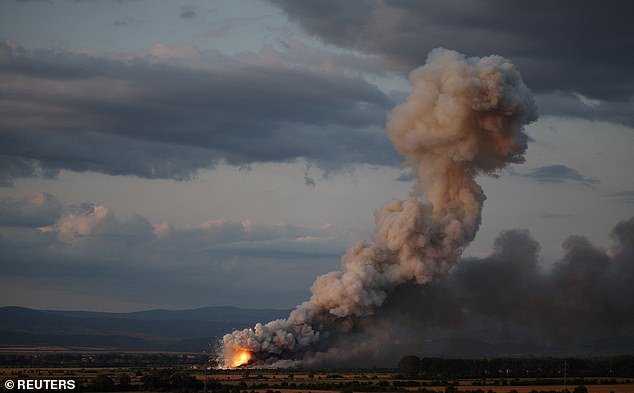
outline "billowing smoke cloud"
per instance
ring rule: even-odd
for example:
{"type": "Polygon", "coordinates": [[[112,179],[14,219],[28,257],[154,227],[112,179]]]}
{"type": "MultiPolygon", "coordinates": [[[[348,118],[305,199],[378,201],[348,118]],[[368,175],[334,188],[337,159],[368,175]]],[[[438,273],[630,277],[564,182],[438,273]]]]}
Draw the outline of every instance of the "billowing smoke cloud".
{"type": "Polygon", "coordinates": [[[479,356],[519,353],[541,355],[564,354],[583,354],[600,355],[633,352],[632,338],[634,332],[634,218],[618,223],[612,232],[613,246],[607,250],[595,246],[581,236],[572,236],[563,243],[564,255],[560,260],[545,267],[540,264],[538,243],[525,231],[515,230],[503,232],[496,240],[493,252],[486,258],[472,258],[464,261],[447,275],[425,286],[406,285],[395,290],[374,318],[385,322],[392,321],[391,330],[399,343],[386,351],[393,351],[392,361],[403,355],[403,348],[416,348],[420,355],[479,356]]]}
{"type": "Polygon", "coordinates": [[[396,289],[408,283],[424,284],[436,277],[444,275],[458,262],[464,248],[474,237],[479,226],[484,194],[474,180],[474,175],[492,173],[512,162],[521,162],[527,139],[522,127],[537,118],[537,111],[530,90],[526,87],[514,66],[502,57],[468,58],[454,51],[436,49],[430,52],[426,64],[409,74],[413,89],[406,101],[389,113],[387,126],[390,140],[405,158],[417,180],[417,186],[412,197],[405,201],[391,200],[376,215],[375,242],[368,244],[361,242],[350,248],[341,260],[341,270],[318,277],[311,289],[311,299],[298,306],[285,320],[278,320],[226,335],[222,341],[221,363],[227,367],[236,365],[234,357],[243,350],[252,351],[255,365],[289,366],[299,364],[307,365],[343,355],[337,351],[339,339],[358,335],[373,329],[373,315],[396,289]]]}

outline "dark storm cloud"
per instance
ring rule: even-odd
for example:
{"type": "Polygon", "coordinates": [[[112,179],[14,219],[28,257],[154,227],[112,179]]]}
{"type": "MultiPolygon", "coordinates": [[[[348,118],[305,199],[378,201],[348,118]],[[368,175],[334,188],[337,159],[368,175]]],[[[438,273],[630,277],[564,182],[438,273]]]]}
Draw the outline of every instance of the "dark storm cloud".
{"type": "Polygon", "coordinates": [[[557,164],[553,165],[550,165],[538,167],[534,169],[529,173],[524,176],[546,183],[560,183],[568,181],[588,184],[597,183],[596,179],[585,177],[576,170],[565,165],[557,164]]]}
{"type": "Polygon", "coordinates": [[[15,177],[54,177],[60,168],[78,172],[91,171],[115,175],[132,175],[149,178],[170,178],[180,180],[189,180],[199,168],[212,168],[218,160],[217,153],[208,149],[146,140],[131,139],[121,135],[110,135],[98,132],[46,131],[19,130],[2,131],[3,138],[12,142],[0,146],[6,167],[0,168],[0,182],[6,185],[11,185],[15,177]],[[6,168],[14,168],[17,163],[25,163],[25,169],[20,172],[13,170],[7,171],[6,168]]]}
{"type": "MultiPolygon", "coordinates": [[[[603,112],[594,115],[613,121],[623,121],[620,117],[611,117],[613,111],[622,112],[618,109],[608,109],[609,104],[623,105],[627,102],[630,109],[634,82],[631,70],[634,65],[634,26],[631,22],[632,4],[624,0],[610,3],[542,0],[529,2],[487,1],[374,1],[356,0],[344,2],[329,0],[316,3],[281,0],[271,2],[283,9],[292,21],[296,21],[309,33],[319,37],[325,42],[382,56],[388,60],[396,70],[405,73],[422,64],[429,50],[439,46],[478,56],[498,54],[508,58],[517,66],[528,86],[540,94],[577,93],[592,99],[604,100],[603,112]]],[[[631,110],[626,117],[627,123],[632,124],[631,110]]]]}
{"type": "Polygon", "coordinates": [[[387,301],[382,312],[386,315],[399,315],[400,320],[409,319],[418,338],[428,340],[438,337],[436,328],[442,328],[445,336],[468,337],[493,342],[532,342],[538,348],[571,348],[601,337],[634,334],[634,288],[631,284],[634,279],[634,217],[617,225],[611,234],[616,245],[609,251],[596,247],[583,237],[574,236],[563,242],[564,256],[547,271],[540,267],[538,243],[525,231],[516,230],[504,232],[496,240],[493,253],[487,258],[467,259],[444,278],[424,286],[407,286],[396,291],[387,301]]]}
{"type": "Polygon", "coordinates": [[[32,159],[10,155],[5,156],[0,154],[0,187],[13,186],[14,184],[14,179],[19,178],[37,177],[52,178],[57,176],[60,171],[56,168],[43,168],[38,161],[32,159]]]}
{"type": "Polygon", "coordinates": [[[554,92],[556,93],[536,95],[536,100],[542,114],[573,118],[581,118],[589,120],[605,120],[623,124],[634,128],[634,101],[622,102],[611,102],[603,100],[592,100],[577,93],[572,93],[554,92]]]}
{"type": "Polygon", "coordinates": [[[214,52],[199,52],[192,48],[154,47],[142,56],[127,59],[107,58],[79,53],[26,50],[5,42],[1,48],[0,77],[3,101],[0,105],[0,131],[4,142],[1,146],[3,183],[10,183],[13,175],[37,175],[36,166],[42,173],[53,174],[60,169],[165,178],[188,179],[200,168],[209,168],[221,161],[239,165],[260,162],[281,162],[304,158],[327,170],[354,163],[386,164],[399,161],[382,132],[386,111],[393,103],[375,87],[356,77],[316,72],[307,68],[249,64],[214,52]]]}

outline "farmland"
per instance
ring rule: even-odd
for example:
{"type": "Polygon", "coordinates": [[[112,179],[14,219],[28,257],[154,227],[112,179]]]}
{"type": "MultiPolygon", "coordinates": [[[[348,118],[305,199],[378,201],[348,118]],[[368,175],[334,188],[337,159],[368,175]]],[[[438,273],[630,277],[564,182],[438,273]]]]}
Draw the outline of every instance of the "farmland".
{"type": "Polygon", "coordinates": [[[405,376],[400,369],[323,369],[318,370],[282,369],[245,369],[223,370],[215,369],[206,354],[194,353],[111,352],[65,351],[55,348],[41,349],[37,351],[7,351],[0,353],[0,377],[1,381],[25,379],[73,379],[77,385],[75,391],[206,391],[237,393],[379,392],[455,392],[502,393],[563,392],[567,388],[568,392],[610,393],[634,393],[634,375],[630,374],[633,363],[632,357],[623,357],[588,359],[522,358],[508,359],[422,359],[428,367],[413,375],[405,376]],[[500,369],[502,378],[491,370],[484,370],[479,377],[466,377],[464,373],[479,373],[482,364],[498,367],[500,363],[512,368],[500,369]],[[533,374],[527,367],[536,362],[543,367],[541,376],[533,374]],[[561,370],[552,366],[560,364],[573,365],[566,375],[558,375],[561,370]],[[592,375],[602,364],[611,367],[603,374],[592,375]],[[531,375],[519,376],[518,363],[526,368],[522,373],[531,375]]]}

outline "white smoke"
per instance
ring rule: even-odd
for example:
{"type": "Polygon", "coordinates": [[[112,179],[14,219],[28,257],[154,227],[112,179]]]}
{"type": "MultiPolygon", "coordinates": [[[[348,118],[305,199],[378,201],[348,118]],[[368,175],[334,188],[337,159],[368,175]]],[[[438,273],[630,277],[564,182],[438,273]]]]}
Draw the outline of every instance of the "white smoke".
{"type": "Polygon", "coordinates": [[[341,338],[365,330],[374,311],[383,304],[392,290],[408,282],[423,284],[446,272],[459,261],[463,250],[474,237],[479,226],[484,195],[473,176],[482,173],[490,174],[512,162],[521,162],[527,139],[522,127],[537,118],[537,110],[531,93],[512,64],[502,57],[467,58],[459,53],[443,49],[430,51],[426,64],[409,74],[413,89],[406,101],[395,108],[389,115],[387,125],[390,140],[405,158],[417,180],[414,196],[405,201],[391,200],[377,213],[374,243],[361,242],[351,247],[342,258],[340,271],[331,272],[317,278],[311,289],[311,299],[296,307],[287,319],[274,321],[225,335],[221,342],[220,365],[229,365],[229,354],[240,348],[253,352],[255,366],[272,365],[277,366],[308,365],[337,351],[336,347],[341,338]]]}

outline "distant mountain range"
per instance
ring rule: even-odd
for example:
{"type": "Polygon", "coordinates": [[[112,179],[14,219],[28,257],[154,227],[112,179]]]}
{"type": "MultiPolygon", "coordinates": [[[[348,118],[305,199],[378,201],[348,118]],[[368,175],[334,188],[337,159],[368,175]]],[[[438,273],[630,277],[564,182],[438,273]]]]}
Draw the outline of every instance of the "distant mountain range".
{"type": "Polygon", "coordinates": [[[256,323],[286,317],[290,310],[260,309],[245,309],[226,306],[228,307],[211,307],[183,310],[153,310],[125,313],[74,311],[37,310],[21,307],[0,307],[0,346],[48,346],[85,347],[99,349],[131,350],[184,351],[198,352],[209,350],[212,341],[233,330],[252,326],[256,323]]]}
{"type": "MultiPolygon", "coordinates": [[[[178,310],[152,310],[124,313],[73,311],[37,310],[21,307],[0,307],[0,347],[45,346],[59,346],[74,349],[195,352],[209,351],[214,343],[226,333],[287,316],[290,310],[261,309],[246,309],[228,306],[178,310]]],[[[535,342],[506,342],[490,343],[481,337],[459,335],[441,338],[432,337],[415,352],[421,356],[477,357],[532,355],[601,355],[634,354],[634,336],[621,336],[588,340],[570,347],[556,347],[535,342]]],[[[411,346],[394,345],[388,352],[402,354],[413,350],[411,346]]]]}

